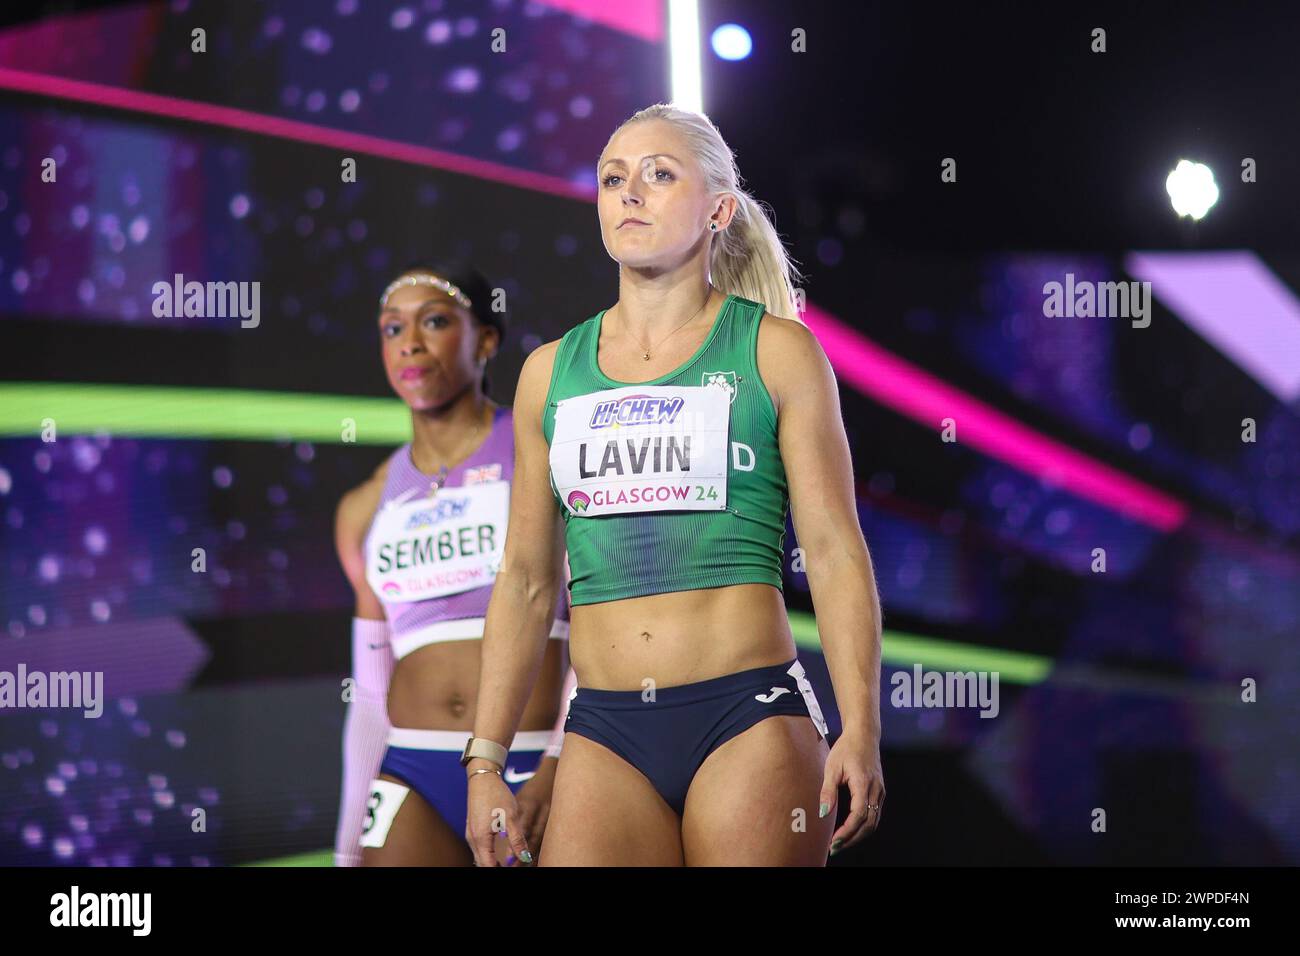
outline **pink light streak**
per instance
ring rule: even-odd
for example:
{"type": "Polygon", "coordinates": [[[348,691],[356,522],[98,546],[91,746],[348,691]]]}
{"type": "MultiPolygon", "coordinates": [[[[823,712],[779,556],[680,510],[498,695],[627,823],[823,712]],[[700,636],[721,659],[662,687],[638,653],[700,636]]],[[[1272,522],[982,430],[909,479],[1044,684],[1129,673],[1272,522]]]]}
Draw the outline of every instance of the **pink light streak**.
{"type": "Polygon", "coordinates": [[[803,316],[842,379],[873,400],[938,431],[944,418],[955,420],[960,441],[1029,474],[1166,533],[1176,530],[1187,519],[1188,507],[1183,502],[1028,427],[884,349],[828,313],[809,305],[803,316]]]}
{"type": "Polygon", "coordinates": [[[559,178],[439,150],[365,134],[355,133],[233,108],[48,75],[0,68],[0,88],[87,103],[172,119],[189,121],[335,149],[345,154],[360,153],[440,169],[516,187],[583,201],[594,200],[594,190],[559,178]]]}
{"type": "Polygon", "coordinates": [[[607,0],[539,0],[542,4],[589,20],[653,42],[661,42],[664,37],[664,14],[665,0],[620,0],[612,3],[607,0]]]}

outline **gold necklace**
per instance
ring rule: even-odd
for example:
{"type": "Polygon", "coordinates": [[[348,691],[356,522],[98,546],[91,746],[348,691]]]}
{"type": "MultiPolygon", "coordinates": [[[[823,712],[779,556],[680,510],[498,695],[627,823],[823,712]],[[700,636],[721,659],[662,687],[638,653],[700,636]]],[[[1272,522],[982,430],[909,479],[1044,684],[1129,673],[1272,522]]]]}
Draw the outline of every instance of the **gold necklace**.
{"type": "MultiPolygon", "coordinates": [[[[442,465],[430,484],[427,497],[435,497],[437,493],[443,486],[449,474],[450,468],[446,465],[442,465]]],[[[485,423],[481,421],[471,436],[471,445],[482,431],[485,423]]],[[[493,411],[489,409],[489,415],[493,411]]]]}
{"type": "MultiPolygon", "coordinates": [[[[704,302],[694,315],[673,330],[658,343],[652,347],[657,349],[666,339],[679,330],[699,315],[707,304],[711,297],[712,287],[710,287],[704,302]]],[[[643,349],[643,360],[649,361],[650,357],[650,349],[643,349]]]]}

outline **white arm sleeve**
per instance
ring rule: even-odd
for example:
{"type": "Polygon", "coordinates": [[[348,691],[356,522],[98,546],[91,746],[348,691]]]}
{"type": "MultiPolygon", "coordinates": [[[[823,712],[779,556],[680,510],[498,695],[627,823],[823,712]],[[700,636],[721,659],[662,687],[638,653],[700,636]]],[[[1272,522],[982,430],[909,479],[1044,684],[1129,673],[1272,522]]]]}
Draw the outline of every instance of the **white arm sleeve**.
{"type": "Polygon", "coordinates": [[[348,706],[343,735],[343,773],[334,860],[336,866],[358,866],[361,860],[360,840],[371,783],[378,773],[385,749],[389,728],[386,706],[388,686],[394,663],[387,622],[353,617],[352,628],[354,695],[348,706]]]}

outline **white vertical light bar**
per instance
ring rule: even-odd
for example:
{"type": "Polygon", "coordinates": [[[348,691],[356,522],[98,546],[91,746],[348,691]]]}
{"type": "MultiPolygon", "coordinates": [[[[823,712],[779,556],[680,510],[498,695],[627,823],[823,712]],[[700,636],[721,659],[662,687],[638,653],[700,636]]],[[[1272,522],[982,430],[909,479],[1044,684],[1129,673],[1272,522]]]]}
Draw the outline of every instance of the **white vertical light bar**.
{"type": "Polygon", "coordinates": [[[699,13],[698,0],[668,0],[671,95],[673,105],[703,113],[699,13]]]}

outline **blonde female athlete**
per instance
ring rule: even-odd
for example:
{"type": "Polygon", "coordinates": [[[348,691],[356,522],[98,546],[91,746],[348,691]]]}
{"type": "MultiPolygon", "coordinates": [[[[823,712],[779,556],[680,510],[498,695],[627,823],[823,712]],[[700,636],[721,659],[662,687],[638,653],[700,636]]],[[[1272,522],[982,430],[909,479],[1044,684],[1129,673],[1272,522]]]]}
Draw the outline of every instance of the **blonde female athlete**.
{"type": "MultiPolygon", "coordinates": [[[[485,367],[502,340],[502,315],[492,310],[488,282],[470,267],[436,264],[404,271],[382,294],[377,328],[388,382],[411,409],[413,439],[390,455],[369,480],[343,497],[335,520],[338,556],[356,594],[353,649],[355,688],[345,725],[343,787],[335,857],[337,865],[468,865],[473,861],[465,839],[466,782],[460,761],[474,718],[484,614],[505,539],[514,460],[510,411],[488,400],[485,367]]],[[[568,610],[564,597],[552,603],[540,651],[540,678],[523,709],[522,730],[513,737],[505,779],[526,809],[518,824],[534,840],[544,831],[559,744],[552,731],[563,697],[568,610]]]]}
{"type": "Polygon", "coordinates": [[[615,132],[599,160],[598,215],[606,250],[621,265],[618,302],[530,354],[521,373],[515,407],[516,469],[506,550],[487,614],[474,738],[467,749],[469,840],[479,866],[501,862],[493,834],[506,829],[514,855],[529,854],[514,798],[502,779],[504,753],[539,673],[567,542],[572,610],[571,652],[579,686],[572,697],[541,863],[547,865],[825,865],[827,854],[857,842],[877,827],[885,793],[879,753],[880,612],[872,565],[857,518],[850,457],[833,373],[817,339],[795,317],[789,259],[763,209],[740,187],[732,153],[708,118],[662,104],[640,111],[615,132]],[[828,751],[823,717],[797,657],[780,588],[787,503],[802,550],[844,732],[828,751]],[[852,795],[847,819],[836,830],[834,812],[840,784],[852,795]]]}

